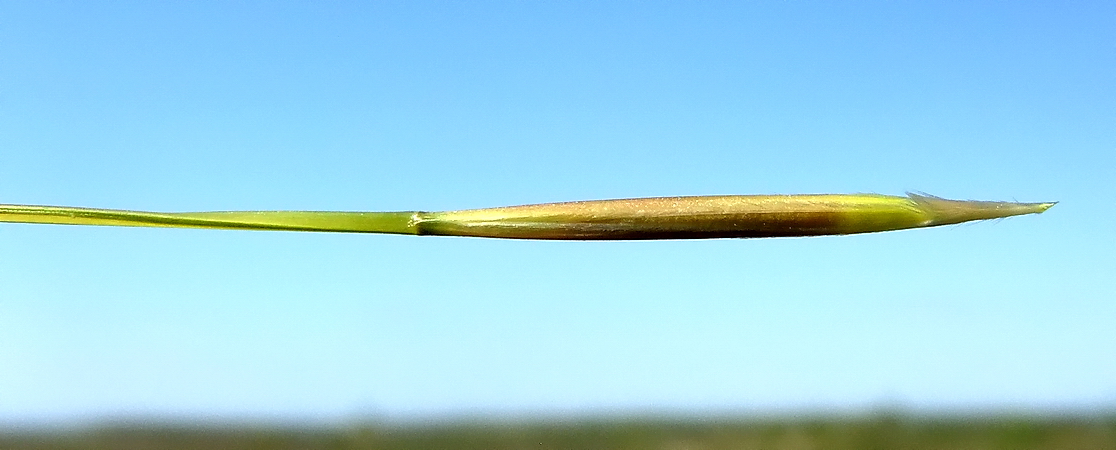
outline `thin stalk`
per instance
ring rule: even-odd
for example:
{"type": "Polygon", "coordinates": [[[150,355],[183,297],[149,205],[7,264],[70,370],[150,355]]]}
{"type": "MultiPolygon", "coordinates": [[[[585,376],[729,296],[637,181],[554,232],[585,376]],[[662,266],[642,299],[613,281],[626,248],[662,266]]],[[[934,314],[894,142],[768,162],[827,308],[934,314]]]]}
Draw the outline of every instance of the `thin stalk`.
{"type": "Polygon", "coordinates": [[[244,211],[168,213],[46,206],[0,205],[0,222],[90,225],[373,233],[486,237],[495,238],[563,240],[623,240],[780,237],[854,234],[936,226],[1043,212],[1056,204],[949,200],[915,193],[904,197],[869,194],[824,194],[820,195],[766,195],[669,197],[569,202],[441,212],[404,211],[391,212],[244,211]]]}

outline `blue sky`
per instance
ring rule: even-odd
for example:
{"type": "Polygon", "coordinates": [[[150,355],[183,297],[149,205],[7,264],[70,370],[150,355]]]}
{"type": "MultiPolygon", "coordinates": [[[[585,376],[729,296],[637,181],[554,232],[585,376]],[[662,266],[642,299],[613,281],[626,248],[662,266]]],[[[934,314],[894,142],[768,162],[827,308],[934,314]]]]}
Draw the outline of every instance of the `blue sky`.
{"type": "Polygon", "coordinates": [[[857,236],[798,239],[637,242],[539,242],[427,237],[82,227],[0,224],[0,421],[34,423],[150,415],[175,418],[338,420],[359,416],[422,417],[462,414],[851,411],[896,405],[917,410],[994,409],[1041,411],[1111,407],[1116,400],[1116,298],[1111,279],[1116,270],[1116,170],[1116,6],[1109,2],[849,2],[332,2],[43,2],[0,3],[0,202],[169,211],[256,209],[357,210],[443,210],[569,200],[675,195],[923,191],[948,198],[1062,202],[1046,214],[961,226],[857,236]]]}

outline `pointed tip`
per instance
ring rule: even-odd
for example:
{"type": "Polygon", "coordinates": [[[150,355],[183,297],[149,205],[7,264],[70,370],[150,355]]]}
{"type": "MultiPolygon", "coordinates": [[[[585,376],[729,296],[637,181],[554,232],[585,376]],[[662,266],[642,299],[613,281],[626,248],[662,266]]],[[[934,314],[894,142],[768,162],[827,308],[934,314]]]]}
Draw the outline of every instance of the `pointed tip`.
{"type": "Polygon", "coordinates": [[[1007,202],[1002,202],[1000,209],[1006,212],[1011,211],[1010,215],[1040,214],[1046,211],[1058,203],[1059,202],[1041,202],[1029,203],[1007,202]]]}
{"type": "Polygon", "coordinates": [[[952,224],[976,220],[983,220],[1003,218],[1012,216],[1043,213],[1058,202],[1030,203],[983,201],[950,200],[923,194],[910,193],[910,198],[926,213],[932,217],[931,222],[936,225],[952,224]]]}
{"type": "Polygon", "coordinates": [[[1042,213],[1054,206],[1060,202],[1046,202],[1044,203],[1039,203],[1035,204],[1035,213],[1042,213]]]}

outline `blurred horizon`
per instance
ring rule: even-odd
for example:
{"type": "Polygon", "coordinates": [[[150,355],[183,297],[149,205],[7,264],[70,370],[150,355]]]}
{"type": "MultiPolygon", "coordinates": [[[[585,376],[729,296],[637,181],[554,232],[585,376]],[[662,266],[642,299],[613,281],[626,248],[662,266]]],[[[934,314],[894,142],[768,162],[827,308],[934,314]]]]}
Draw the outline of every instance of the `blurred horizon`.
{"type": "Polygon", "coordinates": [[[435,448],[482,449],[552,448],[665,449],[682,448],[725,449],[760,448],[769,450],[894,448],[917,449],[1065,449],[1108,448],[1116,444],[1116,415],[1065,416],[999,415],[908,415],[899,413],[879,412],[870,414],[745,417],[615,416],[545,418],[424,420],[418,421],[384,421],[366,420],[333,425],[260,422],[109,421],[94,425],[71,427],[0,429],[0,445],[15,450],[127,448],[190,449],[202,448],[247,449],[420,449],[435,448]]]}
{"type": "Polygon", "coordinates": [[[25,420],[0,422],[0,431],[25,431],[46,430],[68,431],[105,428],[181,427],[222,428],[345,428],[354,426],[415,427],[466,424],[507,424],[656,422],[721,422],[744,423],[770,422],[872,420],[891,418],[905,420],[1006,420],[1021,419],[1042,422],[1065,420],[1100,420],[1116,417],[1116,404],[1037,408],[1031,407],[987,406],[912,409],[891,402],[859,407],[773,408],[701,410],[617,408],[613,409],[597,408],[578,410],[561,410],[547,409],[498,411],[477,409],[411,414],[398,414],[370,411],[359,411],[327,417],[306,417],[271,415],[201,415],[133,413],[104,414],[35,420],[31,418],[25,420]]]}

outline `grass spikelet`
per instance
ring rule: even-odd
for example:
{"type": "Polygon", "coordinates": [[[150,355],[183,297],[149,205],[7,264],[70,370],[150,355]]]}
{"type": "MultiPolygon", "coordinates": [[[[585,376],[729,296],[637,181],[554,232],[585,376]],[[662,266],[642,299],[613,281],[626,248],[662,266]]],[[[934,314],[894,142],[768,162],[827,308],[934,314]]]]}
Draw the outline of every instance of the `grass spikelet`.
{"type": "Polygon", "coordinates": [[[442,212],[403,211],[399,212],[240,211],[169,213],[46,206],[0,205],[0,222],[55,224],[228,229],[376,233],[560,240],[628,240],[779,237],[854,234],[936,226],[1043,212],[1056,204],[949,200],[922,194],[909,194],[905,197],[870,194],[818,194],[814,195],[761,195],[666,197],[568,202],[442,212]]]}

